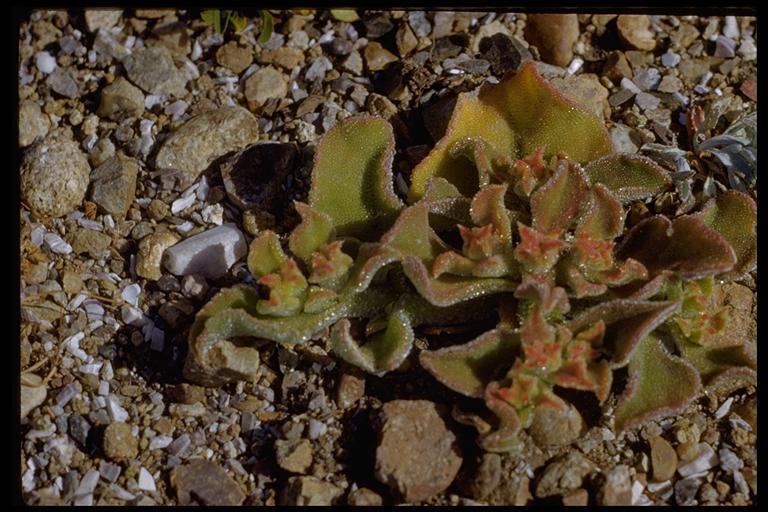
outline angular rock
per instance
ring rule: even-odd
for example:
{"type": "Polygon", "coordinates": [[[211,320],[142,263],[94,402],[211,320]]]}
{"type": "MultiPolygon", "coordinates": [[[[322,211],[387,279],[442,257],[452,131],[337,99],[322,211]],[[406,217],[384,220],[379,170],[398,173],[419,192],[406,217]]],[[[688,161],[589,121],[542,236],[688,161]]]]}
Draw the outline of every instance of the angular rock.
{"type": "Polygon", "coordinates": [[[116,461],[127,461],[135,458],[138,453],[138,439],[133,435],[131,426],[122,422],[116,422],[110,424],[105,430],[103,436],[103,447],[105,455],[111,460],[116,461]]]}
{"type": "Polygon", "coordinates": [[[584,477],[595,470],[595,465],[579,452],[575,451],[571,451],[552,462],[545,468],[536,486],[535,493],[536,497],[543,498],[558,495],[565,495],[582,486],[584,477]]]}
{"type": "Polygon", "coordinates": [[[50,134],[29,147],[22,159],[20,175],[21,200],[36,214],[43,217],[58,217],[71,212],[81,205],[87,190],[91,168],[85,155],[80,149],[79,145],[67,137],[59,134],[50,134]]]}
{"type": "Polygon", "coordinates": [[[75,230],[68,232],[65,238],[72,247],[73,251],[77,254],[83,254],[87,253],[94,257],[96,257],[110,246],[112,240],[110,236],[101,232],[84,228],[79,228],[75,230]]]}
{"type": "Polygon", "coordinates": [[[516,71],[525,62],[532,59],[530,52],[517,38],[509,36],[503,33],[497,33],[491,36],[483,38],[479,44],[479,50],[484,59],[489,61],[494,75],[500,76],[509,71],[516,71]]]}
{"type": "Polygon", "coordinates": [[[114,82],[106,87],[102,90],[100,103],[97,115],[101,117],[105,117],[117,121],[124,119],[124,117],[139,117],[143,114],[145,107],[144,103],[145,99],[144,95],[139,88],[132,85],[129,81],[122,77],[118,77],[114,82]]]}
{"type": "Polygon", "coordinates": [[[577,439],[580,435],[583,425],[583,420],[577,409],[571,405],[565,412],[551,408],[543,407],[536,409],[532,423],[529,429],[529,433],[538,446],[544,447],[547,446],[555,447],[569,444],[577,439]]]}
{"type": "Polygon", "coordinates": [[[338,407],[342,409],[348,409],[355,405],[358,401],[364,397],[365,393],[365,378],[363,373],[356,368],[348,367],[341,374],[337,382],[335,400],[338,407]]]}
{"type": "Polygon", "coordinates": [[[71,438],[78,442],[81,446],[85,446],[92,427],[88,420],[81,415],[76,414],[69,417],[68,422],[68,431],[71,438]]]}
{"type": "Polygon", "coordinates": [[[123,59],[123,63],[130,81],[146,92],[152,94],[164,94],[181,97],[186,95],[186,84],[187,80],[184,75],[176,68],[169,50],[162,46],[153,46],[151,47],[144,47],[134,52],[123,59]]]}
{"type": "Polygon", "coordinates": [[[258,208],[273,212],[275,200],[284,186],[286,178],[294,169],[298,155],[298,147],[293,143],[285,143],[270,141],[266,141],[253,144],[222,162],[220,169],[227,195],[233,203],[243,210],[258,208]]]}
{"type": "Polygon", "coordinates": [[[273,67],[267,66],[258,70],[246,79],[244,88],[246,99],[259,105],[263,104],[268,100],[272,98],[281,99],[285,97],[288,91],[288,81],[282,73],[273,67]]]}
{"type": "Polygon", "coordinates": [[[171,486],[175,489],[178,501],[180,505],[196,504],[206,506],[238,506],[245,500],[245,495],[239,484],[223,469],[219,465],[212,461],[201,459],[194,459],[183,465],[175,467],[171,472],[170,479],[171,486]]]}
{"type": "Polygon", "coordinates": [[[367,488],[363,487],[351,492],[347,499],[347,504],[353,506],[360,506],[377,507],[383,505],[383,500],[381,496],[375,492],[367,488]]]}
{"type": "Polygon", "coordinates": [[[418,40],[410,27],[407,23],[403,23],[398,30],[395,38],[398,51],[401,57],[406,57],[418,46],[418,40]]]}
{"type": "Polygon", "coordinates": [[[552,64],[563,67],[568,65],[573,57],[573,46],[579,36],[579,28],[577,14],[532,14],[528,15],[525,28],[525,39],[532,45],[537,47],[543,61],[552,64]]]}
{"type": "Polygon", "coordinates": [[[276,441],[274,445],[277,463],[281,468],[292,473],[299,474],[305,474],[312,464],[313,460],[313,456],[312,445],[308,439],[302,439],[295,441],[281,439],[276,441]]]}
{"type": "Polygon", "coordinates": [[[700,472],[708,470],[718,465],[719,461],[718,455],[708,443],[699,443],[696,447],[694,455],[689,462],[679,465],[677,472],[683,477],[687,477],[700,472]]]}
{"type": "Polygon", "coordinates": [[[256,118],[245,108],[234,106],[205,112],[194,117],[187,121],[167,139],[157,154],[155,165],[156,169],[174,169],[182,172],[182,187],[188,186],[217,158],[231,151],[236,151],[257,140],[259,131],[256,118]]]}
{"type": "Polygon", "coordinates": [[[619,15],[617,19],[617,27],[620,39],[625,45],[631,49],[647,51],[654,50],[656,43],[656,39],[654,34],[650,28],[650,19],[648,15],[619,15]]]}
{"type": "Polygon", "coordinates": [[[649,441],[651,450],[651,465],[653,473],[653,481],[658,482],[663,482],[671,479],[675,472],[677,467],[678,459],[676,451],[666,440],[658,436],[653,438],[649,441]]]}
{"type": "Polygon", "coordinates": [[[424,400],[397,400],[386,403],[381,410],[379,434],[379,442],[376,452],[375,474],[378,480],[388,485],[407,502],[418,502],[423,501],[446,489],[453,481],[462,463],[455,436],[447,427],[437,404],[424,400]]]}
{"type": "Polygon", "coordinates": [[[169,231],[165,231],[146,236],[139,244],[136,260],[135,270],[136,274],[146,279],[156,281],[162,277],[161,264],[164,251],[178,242],[182,238],[177,234],[169,231]]]}
{"type": "Polygon", "coordinates": [[[378,42],[369,42],[364,49],[364,56],[367,67],[371,71],[379,71],[385,68],[389,64],[398,60],[398,58],[386,49],[378,42]]]}
{"type": "Polygon", "coordinates": [[[609,92],[600,82],[597,76],[593,74],[580,74],[578,75],[572,75],[565,78],[555,78],[551,80],[552,85],[575,103],[593,114],[599,118],[602,117],[609,118],[611,110],[608,101],[609,92]]]}
{"type": "Polygon", "coordinates": [[[589,498],[589,494],[587,490],[580,488],[567,495],[563,497],[562,501],[564,506],[578,506],[583,507],[587,506],[589,498]]]}
{"type": "Polygon", "coordinates": [[[36,102],[29,100],[25,100],[21,105],[19,109],[19,146],[26,147],[33,143],[35,139],[45,137],[51,125],[49,117],[43,113],[40,107],[36,102]]]}
{"type": "Polygon", "coordinates": [[[601,505],[606,506],[627,506],[632,505],[632,485],[628,466],[622,464],[614,467],[605,474],[605,480],[598,494],[598,500],[601,505]]]}
{"type": "Polygon", "coordinates": [[[91,172],[91,190],[90,199],[104,212],[110,214],[116,218],[124,218],[130,207],[135,197],[136,185],[138,173],[138,165],[134,159],[118,154],[91,172]]]}
{"type": "Polygon", "coordinates": [[[89,32],[96,32],[100,29],[109,29],[116,25],[120,20],[123,11],[118,9],[97,9],[99,10],[86,9],[84,15],[86,26],[89,32]]]}
{"type": "Polygon", "coordinates": [[[186,239],[166,250],[163,256],[163,266],[173,274],[180,276],[197,273],[207,278],[219,278],[237,261],[247,253],[247,245],[245,237],[235,224],[229,223],[203,232],[186,239]]]}
{"type": "Polygon", "coordinates": [[[253,49],[239,46],[235,41],[231,41],[220,47],[216,53],[216,59],[218,64],[231,70],[238,75],[251,65],[253,61],[253,49]]]}
{"type": "Polygon", "coordinates": [[[301,476],[299,477],[292,477],[288,479],[281,493],[280,500],[280,505],[287,506],[328,506],[333,505],[338,498],[345,492],[338,487],[331,483],[323,481],[313,476],[301,476]]]}
{"type": "Polygon", "coordinates": [[[20,389],[20,417],[22,420],[34,409],[41,405],[45,400],[47,396],[47,387],[42,384],[43,379],[37,375],[32,373],[24,373],[22,379],[20,389]]]}
{"type": "Polygon", "coordinates": [[[46,84],[55,92],[67,98],[74,99],[79,96],[79,87],[77,78],[72,68],[58,68],[50,74],[46,80],[46,84]]]}
{"type": "Polygon", "coordinates": [[[305,52],[300,49],[286,46],[273,49],[264,49],[259,55],[258,59],[261,64],[275,64],[287,70],[291,70],[296,67],[304,64],[305,60],[305,52]]]}

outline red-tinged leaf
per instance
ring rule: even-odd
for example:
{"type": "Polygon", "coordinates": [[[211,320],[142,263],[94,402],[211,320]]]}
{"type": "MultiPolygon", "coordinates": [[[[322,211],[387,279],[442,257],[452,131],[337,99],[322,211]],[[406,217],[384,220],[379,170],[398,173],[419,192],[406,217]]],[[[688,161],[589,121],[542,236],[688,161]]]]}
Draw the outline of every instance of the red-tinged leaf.
{"type": "Polygon", "coordinates": [[[343,240],[337,240],[318,248],[320,249],[311,255],[310,262],[311,273],[308,279],[309,283],[332,287],[335,282],[346,275],[353,262],[352,258],[342,251],[343,240]]]}
{"type": "Polygon", "coordinates": [[[515,408],[498,395],[500,388],[498,382],[492,382],[486,387],[484,396],[486,407],[493,412],[495,416],[499,419],[499,424],[495,430],[482,436],[479,440],[480,446],[486,451],[499,453],[507,452],[514,448],[519,442],[517,435],[521,426],[520,418],[515,408]]]}
{"type": "Polygon", "coordinates": [[[547,316],[554,314],[566,314],[570,309],[570,305],[564,289],[560,287],[554,287],[546,280],[537,278],[537,276],[527,275],[524,278],[522,283],[515,289],[514,296],[519,299],[523,299],[532,301],[540,306],[542,313],[547,316]]]}
{"type": "Polygon", "coordinates": [[[278,271],[289,259],[281,247],[278,235],[270,230],[264,230],[250,244],[247,259],[247,266],[252,275],[256,278],[278,271]]]}
{"type": "Polygon", "coordinates": [[[550,236],[559,236],[565,232],[578,215],[584,202],[589,198],[589,183],[584,173],[578,165],[566,160],[560,160],[557,165],[556,171],[548,181],[533,193],[530,200],[532,220],[532,228],[537,231],[550,236]]]}
{"type": "Polygon", "coordinates": [[[520,241],[514,249],[514,255],[525,271],[535,274],[542,274],[549,271],[555,264],[559,258],[560,253],[566,246],[565,242],[555,237],[543,234],[518,222],[518,232],[520,237],[520,241]]]}
{"type": "Polygon", "coordinates": [[[505,206],[504,198],[507,190],[507,185],[489,185],[478,192],[472,200],[470,208],[470,214],[475,225],[480,226],[490,225],[493,229],[493,235],[503,244],[511,244],[512,240],[512,231],[510,219],[508,211],[505,206]]]}
{"type": "Polygon", "coordinates": [[[475,262],[464,256],[454,251],[448,251],[437,256],[434,261],[432,267],[432,277],[437,278],[444,274],[450,274],[462,276],[472,276],[475,262]]]}
{"type": "Polygon", "coordinates": [[[423,202],[407,208],[402,211],[392,227],[380,239],[379,244],[397,251],[404,256],[413,256],[429,262],[438,254],[443,252],[449,248],[439,239],[429,225],[429,203],[423,202]]]}
{"type": "Polygon", "coordinates": [[[652,276],[669,269],[685,279],[697,279],[730,271],[736,262],[736,254],[726,239],[696,216],[684,216],[671,221],[665,217],[658,215],[641,221],[631,229],[616,252],[620,259],[633,258],[643,263],[652,276]]]}
{"type": "Polygon", "coordinates": [[[422,366],[439,381],[449,388],[467,396],[482,398],[486,387],[491,381],[498,377],[498,371],[512,365],[519,351],[520,341],[519,337],[514,331],[494,329],[465,344],[448,347],[433,351],[422,351],[419,357],[422,366]]]}
{"type": "Polygon", "coordinates": [[[755,202],[747,195],[737,191],[728,191],[708,201],[699,213],[693,216],[700,218],[704,223],[718,232],[725,238],[734,250],[737,260],[732,270],[719,277],[729,280],[736,279],[755,268],[757,260],[756,255],[757,250],[756,237],[757,211],[755,202]]]}
{"type": "Polygon", "coordinates": [[[487,258],[494,254],[498,250],[500,249],[498,240],[493,235],[493,226],[488,224],[480,227],[467,227],[459,225],[458,228],[463,241],[463,245],[462,252],[469,258],[473,260],[479,260],[487,258]]]}
{"type": "Polygon", "coordinates": [[[602,184],[616,196],[621,202],[626,203],[634,200],[647,198],[659,193],[672,183],[669,173],[649,158],[640,155],[630,154],[616,154],[603,157],[588,164],[584,169],[592,184],[602,184]]]}
{"type": "Polygon", "coordinates": [[[298,267],[294,259],[289,259],[277,272],[260,277],[258,283],[267,286],[269,290],[269,299],[261,300],[257,303],[257,312],[262,315],[287,317],[295,315],[301,311],[307,288],[307,281],[298,267]]]}
{"type": "Polygon", "coordinates": [[[622,234],[625,215],[621,204],[611,192],[603,184],[594,184],[592,188],[591,203],[589,208],[580,220],[575,231],[577,237],[611,241],[622,234]]]}
{"type": "Polygon", "coordinates": [[[303,312],[308,313],[316,313],[326,309],[338,301],[338,295],[334,291],[315,286],[311,286],[307,294],[307,296],[303,306],[303,312]]]}
{"type": "Polygon", "coordinates": [[[390,225],[403,205],[394,192],[391,170],[395,144],[392,127],[386,120],[370,116],[354,116],[339,122],[321,138],[315,153],[311,188],[309,194],[309,205],[316,210],[327,215],[340,236],[349,235],[368,241],[377,239],[390,225]]]}
{"type": "Polygon", "coordinates": [[[562,267],[559,275],[571,291],[573,297],[579,299],[587,297],[595,297],[604,294],[608,289],[607,285],[591,282],[586,279],[582,271],[572,262],[562,267]]]}
{"type": "Polygon", "coordinates": [[[304,261],[308,261],[314,252],[322,246],[330,241],[334,234],[332,222],[329,216],[314,209],[304,203],[296,201],[294,205],[302,219],[301,223],[291,232],[288,242],[290,251],[297,257],[304,261]]]}
{"type": "Polygon", "coordinates": [[[701,381],[695,368],[685,360],[668,353],[659,339],[654,336],[647,336],[639,345],[629,364],[629,381],[625,391],[619,400],[615,414],[615,428],[619,432],[651,420],[676,414],[685,409],[697,396],[701,388],[701,381]]]}
{"type": "Polygon", "coordinates": [[[625,365],[641,340],[652,332],[663,323],[675,312],[679,309],[679,302],[643,301],[628,299],[616,299],[593,307],[585,311],[568,323],[568,328],[573,332],[579,332],[598,321],[603,320],[606,325],[605,345],[612,353],[611,367],[617,368],[625,365]]]}
{"type": "Polygon", "coordinates": [[[478,188],[476,173],[468,168],[464,161],[450,157],[449,149],[456,141],[471,137],[481,138],[498,153],[516,158],[531,154],[540,147],[546,159],[563,151],[577,162],[585,163],[612,152],[609,136],[601,120],[576,106],[557,91],[545,80],[539,76],[533,63],[527,63],[515,74],[508,75],[497,85],[484,87],[473,92],[460,94],[445,135],[425,159],[418,164],[413,173],[409,201],[414,202],[423,196],[427,180],[433,176],[442,176],[455,185],[466,196],[472,195],[478,188]]]}
{"type": "Polygon", "coordinates": [[[473,298],[504,292],[513,291],[516,285],[514,281],[508,279],[467,277],[444,275],[436,279],[431,277],[429,270],[421,260],[412,256],[407,256],[402,261],[403,271],[421,296],[433,305],[445,307],[473,298]]]}
{"type": "Polygon", "coordinates": [[[330,333],[330,340],[334,353],[349,363],[359,367],[370,373],[380,376],[399,367],[411,351],[414,337],[410,320],[407,313],[401,310],[397,310],[389,316],[385,332],[373,335],[364,345],[360,346],[351,336],[349,320],[343,319],[333,326],[330,333]]]}

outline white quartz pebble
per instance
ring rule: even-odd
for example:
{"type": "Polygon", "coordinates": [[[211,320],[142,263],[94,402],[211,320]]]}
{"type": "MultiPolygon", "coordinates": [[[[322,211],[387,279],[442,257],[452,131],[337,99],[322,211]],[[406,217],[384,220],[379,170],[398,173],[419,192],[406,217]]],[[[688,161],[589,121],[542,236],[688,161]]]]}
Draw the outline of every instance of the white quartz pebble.
{"type": "Polygon", "coordinates": [[[151,474],[143,467],[141,467],[139,476],[138,481],[138,488],[142,490],[149,491],[156,491],[155,481],[151,474]]]}
{"type": "Polygon", "coordinates": [[[166,250],[163,257],[163,265],[167,270],[176,275],[200,274],[208,278],[217,278],[221,276],[237,261],[247,253],[247,245],[245,237],[235,225],[230,223],[202,232],[174,245],[166,250]]]}

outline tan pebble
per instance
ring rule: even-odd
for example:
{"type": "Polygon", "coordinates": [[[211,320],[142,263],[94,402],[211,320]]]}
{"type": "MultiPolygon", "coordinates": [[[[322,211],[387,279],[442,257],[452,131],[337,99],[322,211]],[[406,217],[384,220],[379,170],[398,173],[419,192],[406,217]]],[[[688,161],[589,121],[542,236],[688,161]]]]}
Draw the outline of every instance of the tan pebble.
{"type": "Polygon", "coordinates": [[[670,444],[663,437],[656,437],[650,440],[651,452],[651,463],[653,474],[653,481],[657,482],[661,482],[671,479],[676,470],[678,459],[677,454],[670,444]]]}
{"type": "Polygon", "coordinates": [[[132,433],[132,427],[125,423],[117,422],[111,424],[105,429],[103,439],[103,448],[106,456],[111,460],[118,461],[134,459],[138,453],[138,441],[132,433]]]}
{"type": "Polygon", "coordinates": [[[136,274],[150,280],[156,281],[162,277],[161,267],[162,256],[165,250],[178,242],[182,238],[178,235],[171,232],[164,232],[160,233],[154,233],[142,239],[139,245],[139,249],[136,260],[136,274]]]}

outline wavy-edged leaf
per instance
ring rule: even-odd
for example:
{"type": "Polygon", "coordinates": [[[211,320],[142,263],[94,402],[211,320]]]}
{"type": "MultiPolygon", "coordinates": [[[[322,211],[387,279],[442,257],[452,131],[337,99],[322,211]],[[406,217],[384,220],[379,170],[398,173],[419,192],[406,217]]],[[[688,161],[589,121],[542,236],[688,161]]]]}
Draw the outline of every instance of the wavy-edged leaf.
{"type": "Polygon", "coordinates": [[[642,339],[629,364],[629,379],[626,390],[619,400],[615,414],[615,427],[618,432],[653,419],[679,413],[695,399],[701,388],[701,381],[695,368],[688,362],[667,352],[657,337],[650,335],[642,339]]]}
{"type": "Polygon", "coordinates": [[[480,398],[484,396],[485,387],[498,376],[497,372],[501,369],[512,365],[519,351],[520,340],[518,335],[512,330],[493,329],[465,344],[448,347],[433,351],[424,351],[420,353],[419,358],[421,365],[439,381],[449,388],[467,396],[480,398]]]}
{"type": "Polygon", "coordinates": [[[309,205],[330,218],[339,236],[349,235],[368,241],[376,239],[388,228],[403,205],[399,198],[395,195],[392,183],[392,163],[394,152],[394,136],[391,125],[384,119],[368,116],[356,116],[342,120],[324,135],[317,147],[312,174],[312,184],[309,194],[309,205]]]}
{"type": "Polygon", "coordinates": [[[519,443],[519,439],[517,435],[521,426],[520,418],[517,411],[507,402],[499,396],[499,392],[500,386],[498,382],[490,382],[486,388],[484,395],[486,407],[493,412],[495,416],[499,419],[499,423],[496,429],[481,436],[478,441],[479,445],[485,450],[491,452],[501,453],[510,451],[519,443]]]}
{"type": "Polygon", "coordinates": [[[517,284],[512,280],[497,278],[481,278],[444,275],[436,279],[431,277],[429,270],[421,260],[415,257],[408,256],[401,260],[404,272],[422,297],[434,305],[446,307],[473,298],[496,293],[513,291],[517,284]]]}
{"type": "Polygon", "coordinates": [[[755,384],[755,371],[757,367],[756,355],[744,344],[732,346],[718,346],[714,347],[697,345],[690,343],[678,343],[679,348],[686,359],[699,371],[702,381],[705,386],[715,383],[721,383],[729,378],[745,385],[755,384]]]}
{"type": "Polygon", "coordinates": [[[616,154],[603,157],[590,163],[583,169],[593,184],[601,183],[607,187],[618,199],[624,203],[649,197],[662,191],[673,182],[667,171],[649,158],[634,154],[616,154]]]}
{"type": "Polygon", "coordinates": [[[625,216],[624,211],[620,203],[607,187],[599,183],[592,186],[592,200],[589,208],[580,219],[575,231],[576,237],[585,237],[597,240],[612,240],[621,235],[623,231],[625,216]]]}
{"type": "Polygon", "coordinates": [[[547,158],[562,151],[578,162],[585,163],[612,152],[610,138],[601,120],[576,106],[557,91],[539,75],[533,63],[527,63],[515,74],[508,75],[498,85],[485,87],[471,93],[460,93],[445,135],[428,155],[413,171],[409,200],[414,202],[423,196],[427,180],[433,176],[442,176],[452,183],[465,195],[472,195],[478,188],[477,173],[469,169],[463,160],[450,157],[449,151],[454,142],[470,137],[481,138],[497,153],[516,158],[533,153],[538,148],[542,148],[547,158]]]}
{"type": "Polygon", "coordinates": [[[303,261],[308,261],[314,252],[316,251],[323,245],[330,241],[334,234],[333,225],[329,216],[316,210],[304,203],[295,201],[294,205],[302,220],[300,224],[294,228],[289,237],[289,248],[292,253],[303,261]]]}
{"type": "Polygon", "coordinates": [[[693,215],[699,218],[707,225],[714,229],[725,238],[734,250],[737,260],[732,270],[721,277],[729,280],[736,279],[755,268],[757,260],[756,254],[757,250],[756,237],[757,211],[755,202],[746,194],[736,191],[728,191],[710,200],[705,204],[700,213],[693,215]]]}
{"type": "Polygon", "coordinates": [[[609,394],[612,382],[612,372],[607,361],[601,361],[592,364],[588,364],[583,361],[567,361],[553,375],[553,384],[566,388],[575,389],[585,391],[593,391],[600,402],[603,402],[609,394]]]}
{"type": "Polygon", "coordinates": [[[673,271],[685,279],[693,280],[730,271],[736,262],[736,254],[726,239],[696,216],[683,216],[671,221],[660,214],[643,220],[634,226],[617,249],[617,256],[622,259],[633,258],[644,264],[652,276],[664,270],[673,271]]]}
{"type": "Polygon", "coordinates": [[[520,241],[515,247],[513,251],[514,256],[526,272],[537,274],[542,274],[548,272],[557,262],[562,251],[566,248],[566,243],[557,237],[548,235],[541,233],[518,222],[517,224],[520,241]]]}
{"type": "Polygon", "coordinates": [[[411,351],[413,344],[414,336],[409,317],[404,310],[395,310],[388,318],[385,332],[374,334],[362,347],[353,338],[350,331],[351,323],[346,319],[342,319],[332,327],[330,334],[330,340],[334,353],[349,363],[359,367],[370,373],[380,376],[399,367],[411,351]]]}
{"type": "Polygon", "coordinates": [[[477,226],[490,225],[494,227],[494,235],[498,237],[503,243],[510,244],[512,241],[512,231],[510,219],[508,211],[505,206],[504,199],[507,189],[507,184],[502,185],[490,185],[485,187],[476,194],[472,200],[470,208],[470,215],[473,221],[477,226]]]}
{"type": "Polygon", "coordinates": [[[646,301],[627,299],[616,299],[595,306],[583,312],[568,323],[567,327],[573,332],[579,332],[602,320],[606,325],[606,331],[604,343],[610,350],[612,354],[611,367],[616,368],[624,366],[632,355],[641,340],[651,333],[679,309],[679,302],[646,301]]]}
{"type": "Polygon", "coordinates": [[[259,278],[265,275],[278,271],[289,259],[282,249],[278,235],[270,230],[264,230],[250,244],[247,259],[247,265],[250,272],[255,278],[259,278]]]}
{"type": "Polygon", "coordinates": [[[530,200],[532,219],[532,229],[551,236],[559,236],[567,229],[579,213],[583,203],[589,196],[589,183],[584,173],[579,166],[566,160],[559,160],[556,170],[549,180],[532,194],[530,200]]]}

